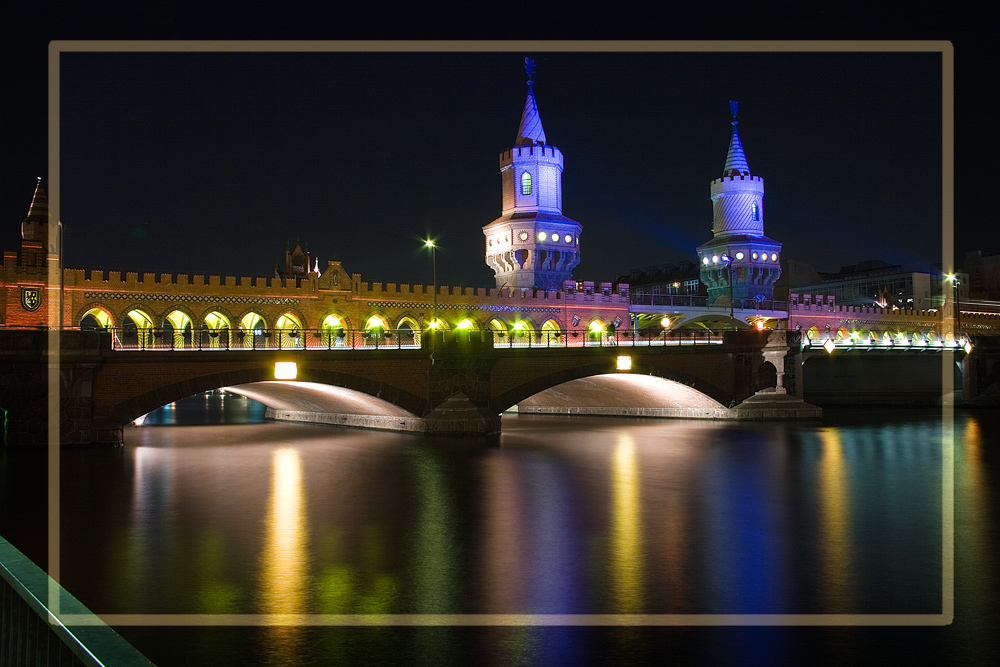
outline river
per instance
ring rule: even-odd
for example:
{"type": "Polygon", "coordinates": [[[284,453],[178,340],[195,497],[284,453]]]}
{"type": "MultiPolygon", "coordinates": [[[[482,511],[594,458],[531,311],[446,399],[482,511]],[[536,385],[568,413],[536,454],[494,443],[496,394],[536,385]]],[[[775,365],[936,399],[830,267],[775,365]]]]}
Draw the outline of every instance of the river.
{"type": "MultiPolygon", "coordinates": [[[[60,581],[88,607],[121,623],[115,628],[158,665],[524,665],[741,664],[990,663],[997,658],[998,465],[1000,414],[956,411],[953,429],[945,429],[940,411],[829,409],[822,423],[745,423],[505,415],[500,437],[456,439],[263,421],[260,405],[231,395],[189,398],[150,415],[144,426],[128,429],[122,449],[66,449],[61,454],[60,581]],[[954,531],[954,585],[943,537],[954,531]],[[953,600],[955,622],[940,625],[953,600]]],[[[8,450],[0,453],[0,532],[40,564],[47,557],[45,459],[42,451],[8,450]]]]}

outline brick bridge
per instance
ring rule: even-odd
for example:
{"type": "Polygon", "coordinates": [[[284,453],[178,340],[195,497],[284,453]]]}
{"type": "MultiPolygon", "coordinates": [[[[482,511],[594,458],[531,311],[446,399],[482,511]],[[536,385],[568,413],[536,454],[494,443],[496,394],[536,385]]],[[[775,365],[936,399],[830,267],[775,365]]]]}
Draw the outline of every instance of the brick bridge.
{"type": "Polygon", "coordinates": [[[122,443],[124,426],[152,410],[179,399],[220,387],[262,400],[272,418],[432,433],[497,433],[500,428],[500,414],[518,404],[522,412],[585,413],[612,414],[722,418],[803,416],[788,409],[800,384],[798,332],[732,331],[699,344],[581,347],[538,349],[494,347],[488,332],[467,334],[463,339],[446,337],[416,349],[340,350],[113,350],[109,333],[72,330],[59,332],[59,362],[50,368],[48,350],[54,331],[10,330],[0,334],[0,407],[6,420],[6,441],[10,444],[43,444],[47,442],[47,378],[59,377],[61,443],[122,443]],[[784,402],[780,411],[763,414],[761,406],[746,400],[762,389],[784,402]],[[298,375],[292,383],[275,381],[275,362],[295,361],[298,375]],[[650,382],[673,387],[674,394],[657,394],[650,382]],[[631,370],[617,370],[620,356],[628,356],[631,370]]]}

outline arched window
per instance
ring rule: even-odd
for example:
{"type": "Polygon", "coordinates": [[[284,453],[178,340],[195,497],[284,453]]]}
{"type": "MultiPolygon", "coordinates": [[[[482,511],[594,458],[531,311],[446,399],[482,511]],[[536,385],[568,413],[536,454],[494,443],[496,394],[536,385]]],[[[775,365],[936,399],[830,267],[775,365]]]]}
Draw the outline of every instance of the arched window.
{"type": "Polygon", "coordinates": [[[521,195],[531,195],[531,176],[529,172],[525,171],[522,175],[521,180],[521,195]]]}
{"type": "Polygon", "coordinates": [[[759,216],[759,208],[756,202],[754,202],[751,207],[752,219],[754,221],[759,221],[760,217],[759,216]]]}

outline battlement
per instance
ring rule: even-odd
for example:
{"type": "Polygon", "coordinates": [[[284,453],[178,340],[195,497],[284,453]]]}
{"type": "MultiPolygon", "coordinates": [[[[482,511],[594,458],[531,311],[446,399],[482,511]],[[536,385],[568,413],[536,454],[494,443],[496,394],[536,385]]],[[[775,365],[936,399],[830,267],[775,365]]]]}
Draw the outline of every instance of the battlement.
{"type": "Polygon", "coordinates": [[[147,292],[152,290],[169,292],[180,291],[191,288],[197,291],[212,291],[216,288],[235,288],[269,292],[298,293],[315,291],[314,279],[302,278],[298,287],[295,279],[285,279],[282,285],[282,279],[277,277],[223,276],[206,276],[201,274],[143,273],[114,271],[72,269],[64,269],[63,275],[65,289],[85,289],[147,292]]]}
{"type": "Polygon", "coordinates": [[[713,195],[722,192],[743,191],[764,192],[764,178],[746,173],[745,174],[724,176],[710,182],[710,190],[713,195]]]}
{"type": "Polygon", "coordinates": [[[564,161],[563,155],[559,149],[553,146],[544,144],[525,144],[527,145],[517,146],[502,152],[499,157],[499,165],[501,169],[512,164],[515,159],[533,158],[539,161],[553,162],[558,164],[561,168],[564,161]]]}

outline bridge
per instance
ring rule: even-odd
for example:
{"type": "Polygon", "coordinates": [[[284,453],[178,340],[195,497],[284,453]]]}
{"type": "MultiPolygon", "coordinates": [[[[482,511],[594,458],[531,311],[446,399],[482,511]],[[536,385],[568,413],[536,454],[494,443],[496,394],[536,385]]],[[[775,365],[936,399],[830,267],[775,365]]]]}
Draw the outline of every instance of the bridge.
{"type": "Polygon", "coordinates": [[[47,442],[48,377],[59,377],[60,442],[121,444],[124,428],[155,408],[194,394],[222,387],[264,401],[271,418],[415,432],[449,434],[493,434],[499,432],[502,413],[515,407],[525,412],[745,419],[819,417],[819,410],[797,399],[799,339],[797,332],[732,331],[719,334],[675,333],[643,338],[633,332],[592,337],[564,335],[540,345],[538,339],[497,342],[487,331],[437,332],[406,347],[398,336],[365,339],[359,331],[343,336],[357,344],[339,346],[312,331],[299,332],[300,346],[285,347],[279,335],[257,334],[265,344],[250,339],[248,347],[177,347],[172,336],[153,337],[153,346],[123,346],[112,332],[0,330],[0,406],[5,410],[7,444],[43,444],[47,442]],[[59,336],[59,362],[48,357],[49,336],[59,336]],[[283,376],[280,364],[294,364],[294,374],[283,376]]]}

